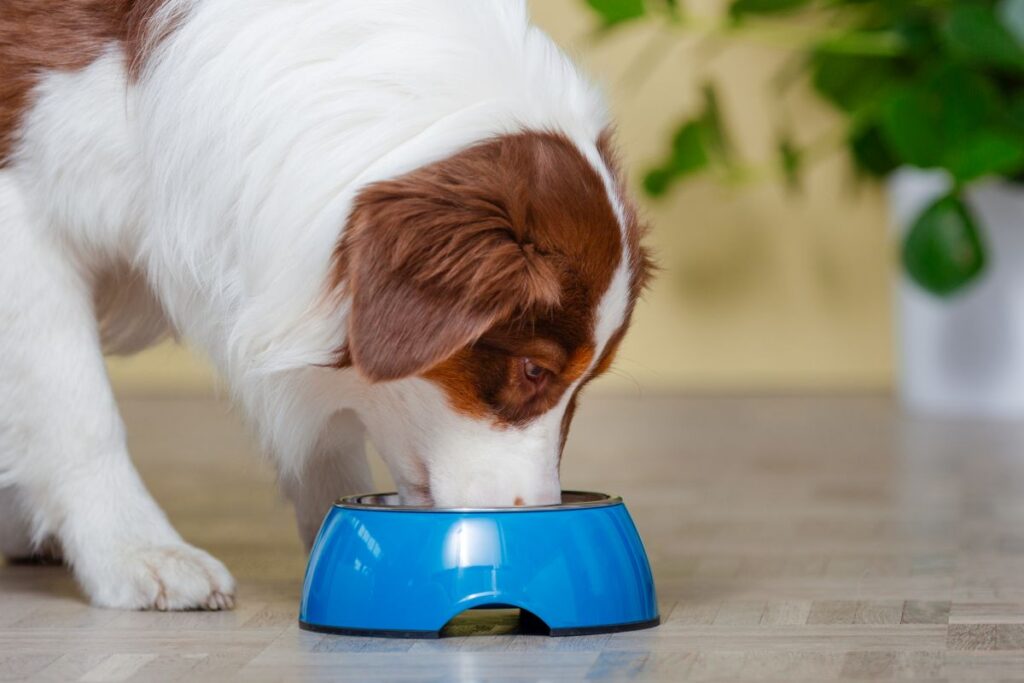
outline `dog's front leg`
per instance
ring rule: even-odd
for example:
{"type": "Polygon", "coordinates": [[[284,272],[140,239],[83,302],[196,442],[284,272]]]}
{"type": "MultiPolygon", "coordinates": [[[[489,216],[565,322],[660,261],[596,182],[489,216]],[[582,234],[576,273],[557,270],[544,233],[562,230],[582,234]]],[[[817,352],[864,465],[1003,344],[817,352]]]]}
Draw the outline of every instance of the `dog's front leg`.
{"type": "Polygon", "coordinates": [[[123,427],[104,367],[89,283],[69,257],[68,250],[33,223],[12,179],[0,177],[0,293],[0,478],[16,487],[35,540],[54,534],[79,583],[94,603],[107,607],[175,609],[200,608],[220,609],[231,606],[234,582],[222,563],[184,542],[147,491],[129,459],[123,427]]]}
{"type": "Polygon", "coordinates": [[[366,456],[365,435],[364,427],[353,412],[345,411],[335,415],[330,419],[313,452],[303,460],[302,464],[293,472],[283,471],[281,477],[281,489],[294,505],[299,532],[306,549],[310,549],[326,513],[340,496],[369,492],[372,488],[372,478],[366,456]]]}

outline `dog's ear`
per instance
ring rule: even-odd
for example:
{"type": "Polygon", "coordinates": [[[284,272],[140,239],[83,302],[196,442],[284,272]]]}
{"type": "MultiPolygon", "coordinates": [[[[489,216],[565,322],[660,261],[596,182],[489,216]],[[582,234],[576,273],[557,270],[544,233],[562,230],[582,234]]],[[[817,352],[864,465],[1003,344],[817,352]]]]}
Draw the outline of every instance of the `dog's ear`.
{"type": "Polygon", "coordinates": [[[542,253],[522,235],[523,222],[513,214],[526,209],[505,206],[497,187],[486,188],[448,174],[424,176],[413,176],[377,184],[363,191],[357,200],[337,255],[338,267],[351,300],[346,350],[353,366],[371,381],[393,380],[422,373],[476,340],[496,323],[532,307],[557,305],[561,283],[556,260],[542,253]]]}

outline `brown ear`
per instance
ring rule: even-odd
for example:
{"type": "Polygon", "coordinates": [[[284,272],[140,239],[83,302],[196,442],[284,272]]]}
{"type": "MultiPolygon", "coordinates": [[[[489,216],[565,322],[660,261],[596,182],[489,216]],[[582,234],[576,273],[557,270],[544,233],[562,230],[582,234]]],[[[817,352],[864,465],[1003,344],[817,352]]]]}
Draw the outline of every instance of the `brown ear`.
{"type": "Polygon", "coordinates": [[[499,186],[486,186],[471,168],[451,167],[452,159],[446,165],[424,169],[398,180],[377,183],[359,196],[337,256],[352,299],[347,344],[352,364],[371,381],[393,380],[424,372],[475,341],[495,323],[536,305],[556,305],[561,288],[555,263],[529,243],[504,206],[499,186]]]}

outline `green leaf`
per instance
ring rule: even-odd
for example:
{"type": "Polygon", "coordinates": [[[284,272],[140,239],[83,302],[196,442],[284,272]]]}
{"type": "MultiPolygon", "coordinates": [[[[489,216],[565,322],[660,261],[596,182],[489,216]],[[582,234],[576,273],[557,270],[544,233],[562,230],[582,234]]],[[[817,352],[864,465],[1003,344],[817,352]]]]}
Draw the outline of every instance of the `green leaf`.
{"type": "Polygon", "coordinates": [[[714,163],[729,167],[731,163],[732,149],[726,134],[717,95],[711,83],[703,87],[704,105],[699,115],[682,123],[674,135],[669,158],[646,174],[644,181],[645,190],[652,196],[660,196],[666,193],[673,183],[707,169],[714,163]]]}
{"type": "Polygon", "coordinates": [[[1020,92],[1010,101],[1007,111],[1010,125],[1014,127],[1019,132],[1024,133],[1024,92],[1020,92]]]}
{"type": "Polygon", "coordinates": [[[984,270],[986,259],[984,249],[975,220],[960,198],[954,195],[948,195],[939,199],[923,212],[911,228],[903,245],[902,259],[909,276],[926,290],[940,296],[947,296],[957,291],[976,278],[984,270]]]}
{"type": "Polygon", "coordinates": [[[996,112],[1000,109],[998,99],[990,83],[972,71],[958,66],[947,65],[940,67],[919,83],[909,87],[892,91],[882,103],[882,128],[888,145],[904,163],[921,167],[939,167],[962,144],[991,124],[996,112]]]}
{"type": "Polygon", "coordinates": [[[1024,139],[998,131],[983,131],[976,135],[953,151],[946,160],[946,166],[959,182],[964,183],[989,175],[1010,173],[1021,170],[1024,159],[1024,139]]]}
{"type": "Polygon", "coordinates": [[[976,63],[1007,67],[1024,70],[1024,48],[996,15],[995,11],[990,7],[977,4],[956,4],[950,11],[945,30],[946,41],[952,51],[976,63]]]}
{"type": "Polygon", "coordinates": [[[666,162],[648,172],[644,180],[645,189],[651,196],[660,196],[665,194],[674,182],[705,169],[709,165],[710,159],[707,149],[704,124],[699,117],[684,123],[677,131],[673,138],[670,157],[666,162]]]}
{"type": "Polygon", "coordinates": [[[708,83],[702,89],[704,108],[702,115],[698,119],[701,125],[704,141],[709,154],[714,155],[716,159],[726,165],[731,164],[732,147],[725,130],[722,112],[716,90],[712,84],[708,83]]]}
{"type": "Polygon", "coordinates": [[[734,0],[730,6],[729,13],[733,18],[739,18],[747,15],[774,14],[793,11],[809,4],[809,0],[734,0]]]}
{"type": "Polygon", "coordinates": [[[601,16],[603,23],[607,26],[611,26],[642,17],[645,13],[644,0],[586,0],[587,4],[601,16]]]}
{"type": "Polygon", "coordinates": [[[705,135],[703,123],[698,119],[685,124],[677,131],[672,144],[672,154],[668,167],[678,177],[703,169],[708,165],[710,159],[705,143],[705,135]]]}
{"type": "Polygon", "coordinates": [[[777,152],[780,167],[783,173],[788,187],[792,190],[799,190],[801,185],[800,173],[803,165],[803,153],[788,134],[784,134],[779,139],[777,145],[777,152]]]}
{"type": "Polygon", "coordinates": [[[877,97],[895,82],[898,75],[892,62],[886,59],[824,52],[817,52],[811,56],[812,84],[820,94],[844,111],[851,112],[871,106],[877,102],[877,97]]]}
{"type": "Polygon", "coordinates": [[[900,163],[891,150],[880,128],[876,125],[870,125],[855,131],[851,136],[848,143],[851,153],[858,168],[869,175],[878,178],[884,177],[899,167],[900,163]]]}
{"type": "Polygon", "coordinates": [[[1002,0],[999,4],[997,11],[1000,21],[1007,30],[1016,40],[1019,45],[1024,45],[1024,0],[1002,0]]]}
{"type": "MultiPolygon", "coordinates": [[[[892,15],[886,16],[882,21],[881,25],[897,32],[900,36],[908,54],[918,61],[923,60],[926,64],[931,57],[943,49],[942,25],[936,17],[935,12],[923,7],[918,9],[906,6],[902,8],[891,8],[892,15]]],[[[876,3],[872,0],[871,5],[876,3]]]]}
{"type": "Polygon", "coordinates": [[[664,168],[655,168],[647,173],[643,182],[646,193],[653,197],[659,197],[664,195],[670,187],[674,179],[672,172],[664,168]]]}
{"type": "Polygon", "coordinates": [[[944,151],[940,140],[942,125],[942,105],[931,93],[917,89],[897,92],[885,103],[883,114],[883,131],[888,142],[902,160],[909,164],[925,168],[941,165],[944,151]]]}

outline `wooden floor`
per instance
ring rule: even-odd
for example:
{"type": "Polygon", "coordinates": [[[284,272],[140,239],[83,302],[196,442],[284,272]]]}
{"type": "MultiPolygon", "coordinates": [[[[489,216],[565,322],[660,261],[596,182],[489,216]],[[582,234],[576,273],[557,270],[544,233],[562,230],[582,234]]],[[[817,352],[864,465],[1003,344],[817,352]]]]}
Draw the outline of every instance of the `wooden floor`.
{"type": "MultiPolygon", "coordinates": [[[[229,613],[129,613],[89,608],[62,567],[0,566],[0,678],[62,681],[257,680],[445,681],[684,680],[1024,680],[1024,425],[933,422],[903,418],[885,398],[621,399],[591,398],[578,415],[563,471],[566,487],[614,491],[624,496],[646,541],[655,574],[664,624],[653,631],[560,639],[507,635],[445,638],[439,641],[399,641],[326,636],[298,631],[296,613],[304,561],[289,512],[274,492],[271,476],[226,408],[207,400],[124,400],[123,404],[134,452],[144,477],[185,537],[222,558],[240,581],[237,610],[229,613]]],[[[508,620],[500,614],[491,624],[500,632],[508,620]]]]}

